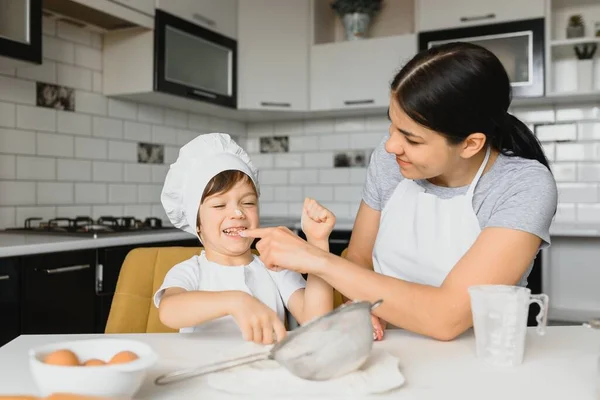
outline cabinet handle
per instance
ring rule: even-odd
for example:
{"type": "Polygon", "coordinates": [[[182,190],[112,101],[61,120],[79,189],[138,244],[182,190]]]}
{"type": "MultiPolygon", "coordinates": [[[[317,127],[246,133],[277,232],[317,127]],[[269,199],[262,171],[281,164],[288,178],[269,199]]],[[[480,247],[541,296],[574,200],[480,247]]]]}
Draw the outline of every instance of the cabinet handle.
{"type": "Polygon", "coordinates": [[[370,104],[374,103],[374,100],[372,99],[366,99],[364,100],[352,100],[344,101],[344,104],[347,105],[357,105],[366,104],[370,104]]]}
{"type": "Polygon", "coordinates": [[[200,22],[210,26],[214,26],[216,25],[215,21],[204,16],[200,14],[196,13],[195,13],[192,15],[194,19],[200,22]]]}
{"type": "Polygon", "coordinates": [[[349,240],[341,239],[331,239],[328,241],[332,244],[348,244],[349,242],[349,240]]]}
{"type": "Polygon", "coordinates": [[[497,16],[493,13],[486,14],[486,15],[467,17],[461,17],[460,20],[462,22],[468,22],[482,20],[493,19],[497,16]]]}
{"type": "Polygon", "coordinates": [[[86,269],[90,268],[90,264],[85,264],[87,265],[76,265],[72,266],[53,269],[43,269],[42,271],[49,275],[54,274],[58,274],[72,272],[86,269]]]}
{"type": "Polygon", "coordinates": [[[217,95],[207,92],[195,89],[188,92],[189,94],[194,96],[201,97],[216,99],[217,97],[217,95]]]}
{"type": "Polygon", "coordinates": [[[10,276],[8,275],[0,275],[0,281],[6,280],[10,280],[10,276]]]}
{"type": "Polygon", "coordinates": [[[285,107],[287,108],[291,107],[291,103],[281,102],[260,102],[261,106],[281,107],[285,107]]]}
{"type": "Polygon", "coordinates": [[[97,295],[101,293],[103,289],[103,264],[97,264],[96,271],[96,293],[97,295]]]}

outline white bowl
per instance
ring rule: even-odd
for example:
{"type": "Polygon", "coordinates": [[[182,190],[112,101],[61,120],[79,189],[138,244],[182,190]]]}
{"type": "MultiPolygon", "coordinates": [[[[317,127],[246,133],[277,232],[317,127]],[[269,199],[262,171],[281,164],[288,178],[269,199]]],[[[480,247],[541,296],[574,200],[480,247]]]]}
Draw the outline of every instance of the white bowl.
{"type": "Polygon", "coordinates": [[[141,342],[130,340],[106,338],[78,340],[49,344],[34,348],[29,350],[30,371],[42,396],[48,396],[53,393],[68,393],[95,396],[118,397],[131,397],[138,391],[145,378],[147,370],[156,363],[158,357],[151,347],[141,342]],[[75,353],[82,363],[91,358],[96,358],[107,361],[118,352],[127,350],[136,353],[139,358],[129,363],[97,366],[64,366],[50,365],[43,362],[46,355],[58,349],[68,349],[75,353]]]}

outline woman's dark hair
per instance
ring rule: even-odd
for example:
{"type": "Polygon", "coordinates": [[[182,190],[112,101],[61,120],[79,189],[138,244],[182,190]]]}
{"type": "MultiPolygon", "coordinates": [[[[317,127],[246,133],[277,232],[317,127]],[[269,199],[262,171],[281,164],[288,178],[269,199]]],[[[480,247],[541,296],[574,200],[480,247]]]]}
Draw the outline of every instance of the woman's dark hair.
{"type": "Polygon", "coordinates": [[[445,136],[451,144],[459,144],[469,135],[477,132],[485,134],[487,141],[495,149],[508,156],[517,156],[538,161],[549,169],[548,161],[538,140],[523,122],[507,112],[511,102],[512,93],[508,74],[499,60],[493,53],[480,46],[463,42],[454,42],[445,44],[420,52],[405,65],[394,78],[391,84],[391,88],[402,110],[412,119],[418,123],[445,136]]]}

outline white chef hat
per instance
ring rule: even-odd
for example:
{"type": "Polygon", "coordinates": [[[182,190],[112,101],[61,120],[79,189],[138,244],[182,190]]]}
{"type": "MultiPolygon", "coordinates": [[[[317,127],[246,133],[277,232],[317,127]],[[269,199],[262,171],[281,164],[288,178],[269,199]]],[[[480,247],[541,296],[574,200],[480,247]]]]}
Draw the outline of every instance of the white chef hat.
{"type": "Polygon", "coordinates": [[[251,162],[248,154],[226,133],[211,133],[198,136],[186,144],[180,149],[178,159],[171,165],[166,177],[161,196],[161,201],[168,217],[172,224],[176,227],[197,236],[196,226],[197,220],[197,215],[202,195],[209,181],[219,173],[228,170],[238,170],[249,176],[254,184],[259,194],[258,172],[251,162]]]}

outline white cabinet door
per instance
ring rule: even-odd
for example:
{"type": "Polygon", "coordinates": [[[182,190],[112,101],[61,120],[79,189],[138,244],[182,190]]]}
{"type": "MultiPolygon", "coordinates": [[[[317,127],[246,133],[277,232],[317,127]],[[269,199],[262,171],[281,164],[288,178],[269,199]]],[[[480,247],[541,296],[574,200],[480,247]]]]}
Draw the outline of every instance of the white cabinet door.
{"type": "Polygon", "coordinates": [[[156,6],[162,10],[206,28],[232,38],[237,38],[237,12],[238,0],[156,0],[156,6]]]}
{"type": "Polygon", "coordinates": [[[112,0],[115,2],[133,9],[144,13],[150,15],[154,15],[155,5],[155,0],[112,0]]]}
{"type": "Polygon", "coordinates": [[[411,58],[415,55],[417,47],[416,38],[415,34],[351,41],[313,46],[311,51],[310,86],[310,110],[334,110],[370,107],[387,107],[389,103],[390,82],[397,71],[411,58]]]}
{"type": "Polygon", "coordinates": [[[238,14],[239,18],[238,61],[238,109],[248,109],[306,111],[308,107],[308,76],[310,0],[239,0],[238,14]]]}
{"type": "Polygon", "coordinates": [[[426,31],[494,23],[543,17],[545,13],[545,0],[421,0],[417,0],[417,31],[426,31]]]}

